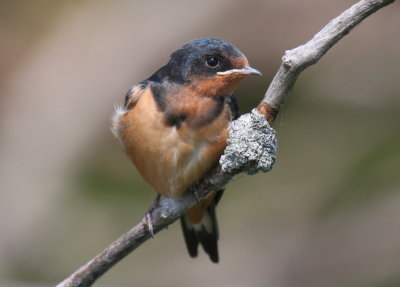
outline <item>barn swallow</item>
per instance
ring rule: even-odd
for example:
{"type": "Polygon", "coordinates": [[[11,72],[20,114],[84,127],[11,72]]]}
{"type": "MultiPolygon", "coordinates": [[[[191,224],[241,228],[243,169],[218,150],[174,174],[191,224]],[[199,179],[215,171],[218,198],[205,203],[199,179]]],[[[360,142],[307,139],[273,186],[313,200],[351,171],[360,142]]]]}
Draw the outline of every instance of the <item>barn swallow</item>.
{"type": "MultiPolygon", "coordinates": [[[[206,38],[191,40],[171,54],[169,62],[147,79],[132,87],[126,95],[124,105],[116,108],[112,124],[112,131],[125,147],[126,152],[142,176],[157,192],[158,196],[179,197],[204,176],[213,167],[217,164],[227,144],[228,130],[229,124],[239,116],[237,101],[233,93],[238,83],[249,74],[262,75],[259,71],[251,67],[245,55],[230,43],[217,39],[206,38]]],[[[219,262],[217,243],[218,239],[218,230],[215,211],[215,207],[224,192],[220,190],[203,199],[181,217],[181,224],[187,248],[191,257],[196,257],[198,253],[198,246],[200,243],[212,262],[219,262]]]]}

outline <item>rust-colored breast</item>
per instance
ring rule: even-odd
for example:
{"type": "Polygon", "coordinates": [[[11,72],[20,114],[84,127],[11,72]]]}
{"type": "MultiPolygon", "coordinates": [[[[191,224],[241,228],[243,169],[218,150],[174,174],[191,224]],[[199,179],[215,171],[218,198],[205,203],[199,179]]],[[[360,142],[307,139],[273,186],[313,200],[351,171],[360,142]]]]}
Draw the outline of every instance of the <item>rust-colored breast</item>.
{"type": "Polygon", "coordinates": [[[172,197],[179,196],[204,175],[213,165],[217,163],[226,146],[227,130],[230,120],[230,115],[228,105],[224,105],[222,111],[211,121],[199,127],[190,123],[213,107],[206,99],[197,99],[190,94],[180,96],[180,101],[174,101],[180,105],[180,109],[187,114],[187,118],[179,127],[168,125],[165,119],[165,112],[158,109],[150,88],[146,88],[134,108],[119,117],[120,137],[125,146],[127,153],[145,180],[160,194],[172,197]]]}

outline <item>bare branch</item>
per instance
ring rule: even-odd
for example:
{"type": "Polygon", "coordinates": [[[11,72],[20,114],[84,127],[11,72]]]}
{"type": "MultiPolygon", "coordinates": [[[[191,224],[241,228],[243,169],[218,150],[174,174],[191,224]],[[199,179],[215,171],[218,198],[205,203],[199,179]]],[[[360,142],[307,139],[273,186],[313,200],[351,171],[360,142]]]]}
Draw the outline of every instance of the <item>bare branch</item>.
{"type": "Polygon", "coordinates": [[[361,0],[332,20],[308,42],[291,50],[286,51],[282,59],[281,65],[278,71],[265,94],[264,98],[258,108],[260,112],[267,116],[270,123],[274,120],[288,94],[294,85],[300,73],[308,67],[314,64],[335,44],[343,37],[349,33],[353,28],[370,15],[389,4],[393,3],[396,0],[361,0]]]}
{"type": "MultiPolygon", "coordinates": [[[[381,8],[396,0],[361,0],[329,23],[308,42],[294,49],[285,52],[281,65],[258,108],[258,112],[254,109],[251,114],[246,114],[233,123],[229,132],[228,146],[220,161],[220,165],[213,170],[202,180],[193,187],[204,196],[227,185],[233,176],[241,172],[251,174],[261,171],[265,172],[271,169],[275,159],[276,145],[275,133],[270,127],[267,121],[271,124],[274,120],[287,96],[301,72],[309,66],[314,64],[336,43],[364,19],[381,8]]],[[[151,237],[142,221],[119,238],[102,252],[60,283],[56,287],[84,287],[91,286],[98,278],[119,261],[151,237]]],[[[175,199],[165,198],[153,212],[153,226],[155,234],[181,217],[196,201],[191,192],[188,192],[181,197],[175,199]]]]}

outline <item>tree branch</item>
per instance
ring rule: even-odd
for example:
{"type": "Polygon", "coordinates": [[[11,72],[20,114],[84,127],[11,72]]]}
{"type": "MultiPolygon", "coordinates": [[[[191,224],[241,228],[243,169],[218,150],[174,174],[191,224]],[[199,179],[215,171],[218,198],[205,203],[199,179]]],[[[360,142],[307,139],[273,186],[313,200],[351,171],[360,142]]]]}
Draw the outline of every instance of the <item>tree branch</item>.
{"type": "MultiPolygon", "coordinates": [[[[285,52],[281,65],[258,108],[251,113],[244,115],[232,124],[229,131],[228,146],[220,160],[220,165],[213,170],[202,180],[193,187],[204,196],[226,186],[235,175],[242,172],[253,174],[260,171],[266,172],[271,169],[275,159],[276,145],[275,131],[268,125],[273,123],[284,101],[294,85],[301,72],[309,66],[314,64],[336,43],[364,19],[381,8],[396,0],[361,0],[330,22],[308,42],[294,49],[285,52]]],[[[144,242],[151,237],[142,221],[123,235],[99,254],[57,285],[57,287],[83,287],[90,286],[105,272],[144,242]]],[[[191,207],[195,204],[196,200],[191,192],[187,192],[180,198],[167,198],[161,201],[159,206],[153,212],[153,224],[155,234],[177,220],[191,207]]]]}
{"type": "Polygon", "coordinates": [[[361,0],[352,6],[337,17],[332,20],[308,42],[291,50],[286,51],[282,59],[282,63],[278,71],[265,94],[264,98],[258,107],[259,111],[268,117],[270,123],[274,120],[277,114],[288,94],[291,90],[299,75],[306,68],[314,64],[335,44],[343,37],[348,34],[351,30],[363,20],[378,10],[394,2],[396,0],[361,0]]]}

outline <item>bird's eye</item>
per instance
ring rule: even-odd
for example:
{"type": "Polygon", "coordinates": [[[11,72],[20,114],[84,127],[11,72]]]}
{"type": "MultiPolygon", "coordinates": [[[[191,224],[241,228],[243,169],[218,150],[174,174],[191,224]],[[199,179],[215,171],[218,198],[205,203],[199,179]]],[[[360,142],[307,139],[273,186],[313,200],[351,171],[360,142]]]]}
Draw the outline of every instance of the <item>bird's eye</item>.
{"type": "Polygon", "coordinates": [[[208,57],[206,61],[207,65],[213,68],[217,67],[219,63],[219,59],[216,57],[208,57]]]}

